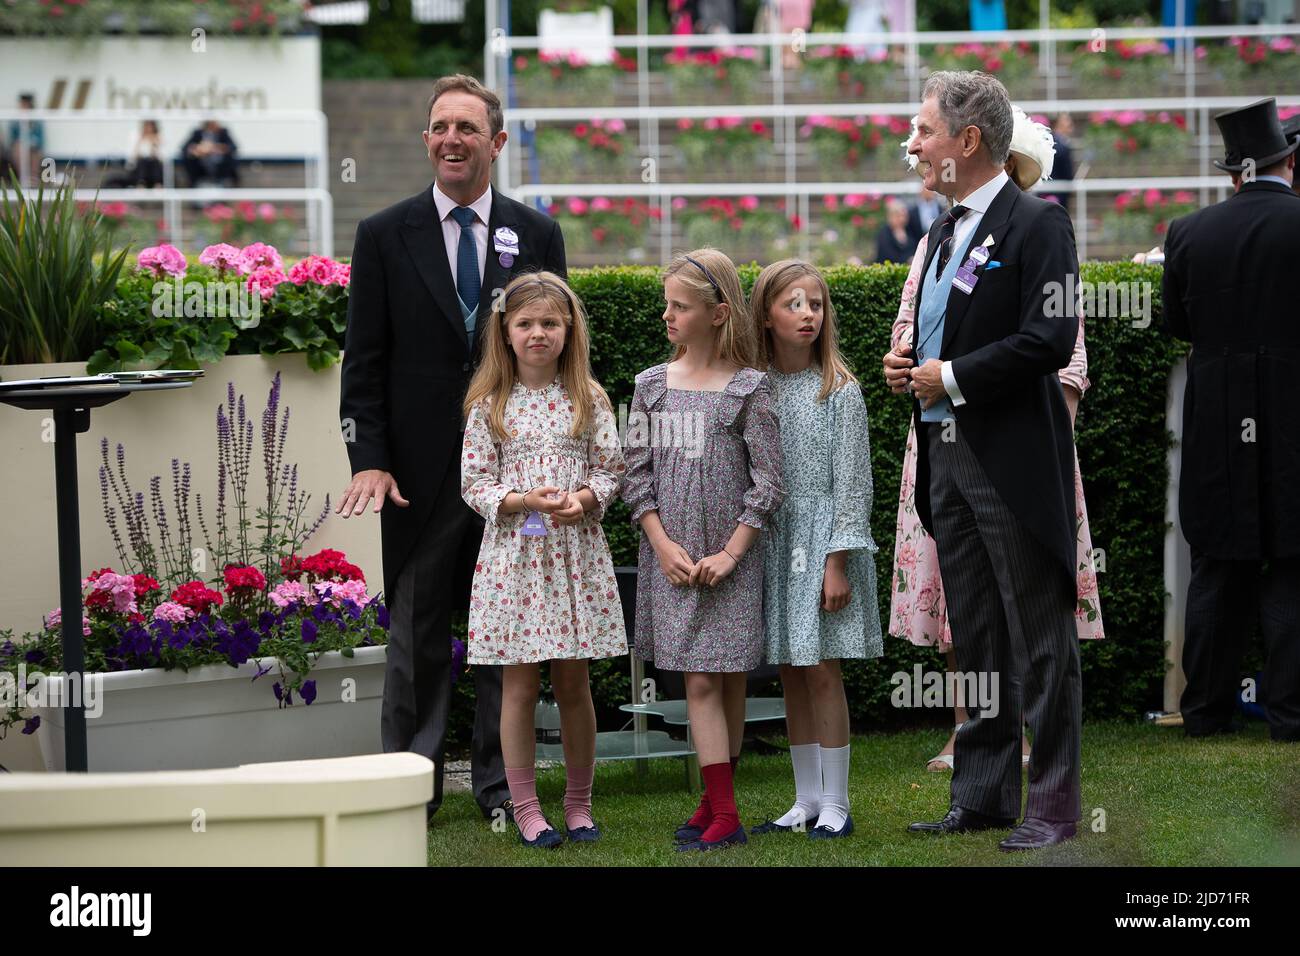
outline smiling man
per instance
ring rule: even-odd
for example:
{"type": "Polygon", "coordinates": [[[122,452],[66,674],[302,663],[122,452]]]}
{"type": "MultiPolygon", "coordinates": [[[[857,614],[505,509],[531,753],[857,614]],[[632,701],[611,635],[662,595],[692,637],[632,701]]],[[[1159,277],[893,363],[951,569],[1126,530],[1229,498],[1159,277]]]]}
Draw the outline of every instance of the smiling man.
{"type": "MultiPolygon", "coordinates": [[[[480,324],[490,320],[500,292],[515,274],[545,269],[567,277],[564,244],[558,224],[542,213],[499,194],[490,184],[491,168],[507,141],[499,98],[472,77],[457,74],[437,80],[425,111],[423,142],[436,178],[429,188],[360,222],[353,251],[347,332],[342,365],[341,423],[353,475],[336,511],[345,517],[380,511],[385,595],[391,618],[381,725],[383,750],[421,753],[436,763],[434,796],[428,807],[430,817],[441,803],[445,744],[452,685],[451,614],[466,607],[483,523],[461,498],[459,459],[463,442],[462,399],[479,358],[480,324]]],[[[509,801],[499,740],[501,677],[498,667],[475,666],[476,706],[472,756],[472,791],[486,818],[509,801]]]]}
{"type": "Polygon", "coordinates": [[[913,831],[943,834],[1011,828],[1020,814],[1021,706],[1034,738],[1024,819],[999,846],[1008,851],[1042,847],[1073,838],[1080,813],[1080,669],[1073,613],[1076,601],[1073,439],[1070,419],[1057,371],[1068,362],[1078,326],[1072,294],[1058,310],[1049,305],[1077,283],[1077,263],[1071,222],[1062,207],[1022,192],[1003,170],[1012,140],[1013,114],[1005,89],[997,79],[979,72],[936,72],[926,81],[916,132],[909,145],[926,187],[950,197],[955,205],[932,225],[916,304],[915,355],[886,354],[884,374],[892,390],[914,395],[918,457],[915,491],[918,515],[935,540],[959,671],[999,677],[997,707],[973,712],[956,734],[950,811],[941,821],[912,824],[913,831]]]}

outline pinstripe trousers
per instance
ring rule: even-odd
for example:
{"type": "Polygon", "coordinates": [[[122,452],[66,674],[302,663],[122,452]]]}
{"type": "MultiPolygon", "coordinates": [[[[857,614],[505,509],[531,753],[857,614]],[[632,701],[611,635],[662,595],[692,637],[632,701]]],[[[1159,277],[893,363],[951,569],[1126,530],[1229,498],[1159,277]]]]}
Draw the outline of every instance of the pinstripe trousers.
{"type": "Polygon", "coordinates": [[[1022,526],[999,495],[958,427],[931,424],[927,429],[933,531],[958,668],[964,675],[997,675],[996,715],[982,715],[979,707],[969,707],[970,718],[955,736],[952,804],[995,817],[1018,818],[1021,804],[1021,726],[1026,720],[1033,735],[1025,816],[1072,822],[1080,818],[1080,755],[1081,679],[1074,615],[1077,594],[1055,558],[1022,526]]]}

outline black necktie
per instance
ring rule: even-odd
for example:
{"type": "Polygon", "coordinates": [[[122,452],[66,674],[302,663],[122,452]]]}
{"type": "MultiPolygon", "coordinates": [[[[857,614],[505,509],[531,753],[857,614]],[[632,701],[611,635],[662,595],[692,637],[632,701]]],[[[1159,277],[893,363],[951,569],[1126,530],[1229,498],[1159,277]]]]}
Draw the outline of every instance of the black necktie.
{"type": "Polygon", "coordinates": [[[969,209],[959,204],[952,207],[943,218],[938,236],[939,243],[936,276],[936,282],[942,274],[950,257],[956,223],[969,209]]]}

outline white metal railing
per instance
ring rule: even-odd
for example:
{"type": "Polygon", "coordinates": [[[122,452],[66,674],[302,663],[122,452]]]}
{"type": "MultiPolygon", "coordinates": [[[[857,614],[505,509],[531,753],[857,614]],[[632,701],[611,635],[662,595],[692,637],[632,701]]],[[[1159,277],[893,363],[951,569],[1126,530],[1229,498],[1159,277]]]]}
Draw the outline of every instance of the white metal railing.
{"type": "MultiPolygon", "coordinates": [[[[658,135],[659,121],[724,115],[773,119],[773,148],[785,156],[786,182],[668,183],[662,181],[588,184],[543,182],[523,183],[522,152],[507,145],[506,154],[498,169],[498,188],[519,200],[558,196],[635,196],[658,201],[661,209],[660,252],[665,262],[671,255],[672,198],[678,196],[749,195],[786,197],[788,203],[800,205],[802,254],[807,257],[809,245],[807,205],[809,195],[871,193],[882,195],[913,195],[918,184],[906,171],[900,147],[898,180],[797,182],[796,119],[816,114],[837,116],[866,115],[911,116],[915,104],[883,103],[786,104],[777,108],[766,104],[651,107],[544,107],[511,109],[506,117],[515,139],[521,126],[535,127],[537,123],[620,119],[639,123],[641,156],[652,159],[656,170],[662,167],[663,151],[658,135]]],[[[1211,114],[1254,102],[1255,96],[1198,98],[1150,97],[1127,100],[1032,100],[1017,104],[1028,112],[1060,112],[1083,113],[1117,108],[1184,113],[1197,160],[1198,176],[1128,177],[1049,181],[1037,189],[1047,193],[1072,193],[1080,259],[1086,258],[1090,241],[1088,211],[1090,195],[1146,188],[1196,190],[1201,206],[1225,197],[1231,182],[1210,165],[1218,138],[1212,133],[1211,114]]],[[[1278,97],[1279,105],[1300,105],[1300,95],[1278,97]]]]}
{"type": "MultiPolygon", "coordinates": [[[[1170,57],[1175,69],[1184,74],[1184,94],[1194,97],[1196,70],[1187,68],[1196,58],[1186,56],[1197,40],[1232,37],[1300,37],[1300,24],[1181,27],[1114,27],[988,31],[910,31],[867,33],[823,32],[646,35],[646,0],[638,0],[638,33],[605,37],[575,37],[564,45],[576,49],[598,46],[637,50],[640,100],[646,106],[649,70],[648,53],[651,49],[767,47],[773,86],[773,103],[783,100],[784,66],[779,51],[793,43],[800,49],[824,45],[859,47],[881,46],[905,49],[904,66],[911,101],[919,100],[921,85],[920,48],[940,44],[1026,42],[1041,48],[1037,71],[1045,77],[1047,99],[1055,100],[1057,89],[1057,45],[1121,40],[1166,39],[1173,41],[1170,57]]],[[[513,36],[501,28],[496,4],[490,0],[485,5],[487,36],[484,51],[485,83],[496,91],[503,92],[502,80],[509,75],[511,55],[518,50],[539,50],[546,41],[536,36],[513,36]]]]}
{"type": "MultiPolygon", "coordinates": [[[[29,141],[30,133],[22,130],[29,123],[80,123],[119,124],[149,120],[201,123],[212,118],[224,123],[306,123],[311,129],[292,158],[303,159],[304,187],[227,188],[219,187],[188,188],[175,186],[175,171],[178,149],[159,157],[165,178],[162,188],[78,188],[73,192],[78,201],[128,201],[136,205],[160,204],[170,237],[178,245],[184,242],[186,205],[194,203],[256,201],[302,203],[306,212],[305,221],[309,251],[329,256],[333,255],[333,205],[329,187],[328,158],[328,122],[323,112],[314,110],[210,111],[176,110],[5,110],[0,110],[0,126],[8,136],[9,123],[16,120],[20,125],[20,140],[29,141]]],[[[29,151],[9,143],[26,198],[37,197],[36,178],[43,177],[47,187],[61,180],[62,173],[51,176],[44,170],[32,170],[29,151]]],[[[59,157],[86,163],[116,157],[119,153],[88,144],[79,146],[75,155],[59,157]]]]}

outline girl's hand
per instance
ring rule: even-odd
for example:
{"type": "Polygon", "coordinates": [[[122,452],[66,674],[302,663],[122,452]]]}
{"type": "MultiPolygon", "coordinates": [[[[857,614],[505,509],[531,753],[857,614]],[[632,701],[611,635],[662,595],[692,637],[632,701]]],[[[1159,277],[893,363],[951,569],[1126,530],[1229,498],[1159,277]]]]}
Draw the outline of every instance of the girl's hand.
{"type": "Polygon", "coordinates": [[[849,604],[852,596],[852,591],[844,570],[843,561],[834,561],[828,555],[823,580],[821,609],[828,612],[836,612],[841,610],[849,604]]]}
{"type": "Polygon", "coordinates": [[[690,583],[714,587],[732,573],[736,567],[736,563],[726,552],[722,551],[707,557],[698,562],[690,577],[690,583]]]}
{"type": "Polygon", "coordinates": [[[566,498],[565,506],[552,512],[552,518],[561,525],[576,525],[582,521],[586,513],[585,509],[580,498],[577,494],[568,494],[566,498]]]}
{"type": "Polygon", "coordinates": [[[567,494],[558,487],[550,486],[543,486],[531,490],[525,494],[523,498],[524,510],[550,514],[560,510],[567,505],[567,494]]]}
{"type": "Polygon", "coordinates": [[[662,572],[674,586],[683,586],[690,583],[696,564],[690,560],[688,553],[679,545],[671,540],[667,540],[660,546],[655,548],[662,572]]]}

